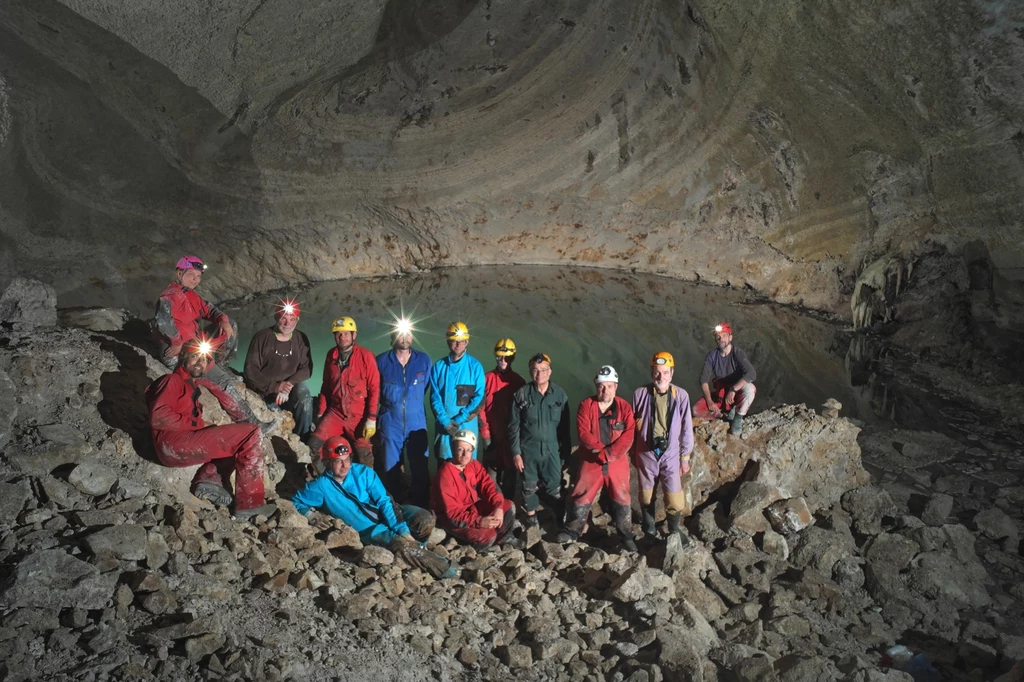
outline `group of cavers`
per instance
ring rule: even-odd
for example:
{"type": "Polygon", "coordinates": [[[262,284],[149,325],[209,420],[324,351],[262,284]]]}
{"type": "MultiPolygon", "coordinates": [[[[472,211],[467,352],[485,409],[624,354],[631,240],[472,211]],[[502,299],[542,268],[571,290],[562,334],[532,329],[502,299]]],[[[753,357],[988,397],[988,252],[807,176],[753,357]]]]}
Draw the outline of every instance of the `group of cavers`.
{"type": "MultiPolygon", "coordinates": [[[[553,513],[557,542],[576,541],[585,531],[594,501],[604,489],[606,506],[624,548],[636,552],[630,497],[630,461],[638,473],[643,534],[656,538],[655,488],[662,487],[668,530],[687,538],[681,524],[687,505],[682,478],[689,472],[693,443],[692,418],[726,419],[737,436],[755,395],[755,372],[745,353],[733,345],[731,325],[722,321],[714,330],[716,347],[708,353],[699,379],[703,395],[692,408],[687,391],[672,383],[676,364],[670,352],[656,352],[650,363],[651,382],[635,390],[631,402],[617,395],[619,374],[610,364],[597,369],[593,394],[579,403],[574,420],[578,448],[571,450],[573,428],[568,395],[552,379],[552,359],[540,352],[528,359],[529,382],[512,369],[517,350],[512,338],[502,338],[494,346],[495,368],[487,373],[479,361],[467,353],[471,333],[463,322],[452,322],[445,331],[449,353],[435,362],[414,347],[412,323],[399,319],[391,331],[391,349],[376,356],[357,344],[356,320],[343,315],[332,322],[335,345],[325,356],[321,391],[315,398],[305,384],[314,369],[308,337],[297,329],[302,310],[297,302],[283,301],[274,309],[274,324],[253,335],[244,364],[243,382],[273,409],[292,412],[296,432],[311,450],[306,486],[293,497],[294,508],[325,529],[339,519],[359,533],[362,543],[387,546],[436,577],[454,576],[455,566],[424,547],[435,524],[478,550],[522,544],[522,526],[538,526],[541,504],[553,513]],[[425,399],[428,387],[436,434],[432,447],[438,466],[431,476],[425,399]],[[519,520],[514,499],[522,500],[519,520]]],[[[196,256],[185,256],[177,262],[176,279],[160,294],[154,326],[163,348],[162,361],[173,371],[149,385],[147,399],[154,444],[159,461],[170,467],[199,466],[190,488],[196,497],[230,508],[238,520],[271,515],[277,506],[265,504],[262,438],[281,422],[260,423],[247,404],[237,376],[214,361],[229,359],[237,345],[237,329],[227,315],[195,293],[206,267],[196,256]],[[218,426],[205,425],[200,386],[210,391],[235,423],[218,426]]]]}

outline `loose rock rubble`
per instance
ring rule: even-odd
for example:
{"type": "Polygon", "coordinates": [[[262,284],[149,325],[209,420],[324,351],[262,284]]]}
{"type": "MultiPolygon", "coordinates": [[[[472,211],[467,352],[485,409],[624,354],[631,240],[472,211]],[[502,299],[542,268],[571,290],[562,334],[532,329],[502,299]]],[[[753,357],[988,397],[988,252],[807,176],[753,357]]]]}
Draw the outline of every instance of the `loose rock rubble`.
{"type": "Polygon", "coordinates": [[[431,548],[459,563],[460,577],[439,583],[382,547],[362,547],[357,534],[339,522],[325,531],[309,526],[286,498],[301,481],[302,460],[309,457],[297,441],[278,432],[266,447],[270,496],[279,495],[273,515],[244,524],[186,492],[192,469],[171,470],[150,462],[141,389],[164,369],[118,335],[66,329],[11,336],[0,348],[0,372],[13,384],[16,406],[0,465],[0,648],[0,668],[6,679],[426,680],[431,679],[797,681],[911,679],[881,665],[884,650],[897,642],[930,653],[947,679],[1020,679],[1024,656],[1021,585],[1024,581],[1018,522],[1001,508],[965,512],[955,493],[908,494],[894,486],[874,486],[861,465],[857,426],[843,418],[792,405],[750,416],[743,438],[728,437],[721,421],[697,424],[695,470],[687,482],[695,508],[688,524],[691,540],[640,537],[640,554],[620,553],[614,533],[595,506],[595,523],[580,543],[558,545],[531,528],[525,549],[478,553],[435,531],[431,548]]]}

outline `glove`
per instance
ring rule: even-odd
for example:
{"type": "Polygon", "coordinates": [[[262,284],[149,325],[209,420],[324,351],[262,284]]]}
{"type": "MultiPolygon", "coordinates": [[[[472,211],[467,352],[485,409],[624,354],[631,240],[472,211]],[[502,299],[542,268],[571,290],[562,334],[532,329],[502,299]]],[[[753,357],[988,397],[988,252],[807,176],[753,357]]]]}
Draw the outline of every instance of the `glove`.
{"type": "Polygon", "coordinates": [[[362,435],[364,439],[371,439],[376,432],[376,419],[368,419],[365,423],[362,435]]]}
{"type": "Polygon", "coordinates": [[[483,440],[483,444],[485,452],[486,451],[490,451],[492,447],[492,439],[488,437],[484,437],[483,440]]]}
{"type": "Polygon", "coordinates": [[[449,435],[453,437],[458,433],[459,429],[457,425],[453,422],[449,424],[446,430],[449,435]]]}

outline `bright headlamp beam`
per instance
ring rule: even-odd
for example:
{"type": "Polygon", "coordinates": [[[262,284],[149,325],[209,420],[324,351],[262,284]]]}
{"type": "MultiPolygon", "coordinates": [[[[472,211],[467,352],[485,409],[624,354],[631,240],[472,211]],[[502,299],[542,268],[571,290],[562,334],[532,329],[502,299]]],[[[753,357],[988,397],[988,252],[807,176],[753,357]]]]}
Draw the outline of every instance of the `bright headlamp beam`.
{"type": "Polygon", "coordinates": [[[401,318],[396,321],[394,328],[394,333],[398,335],[405,335],[412,334],[414,328],[411,320],[405,318],[401,318]]]}

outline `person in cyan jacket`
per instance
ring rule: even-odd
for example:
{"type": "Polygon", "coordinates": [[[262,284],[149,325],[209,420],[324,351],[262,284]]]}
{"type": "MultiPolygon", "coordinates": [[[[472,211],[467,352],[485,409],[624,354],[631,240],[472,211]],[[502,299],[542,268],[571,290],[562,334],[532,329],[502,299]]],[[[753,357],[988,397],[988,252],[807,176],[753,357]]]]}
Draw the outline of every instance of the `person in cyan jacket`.
{"type": "Polygon", "coordinates": [[[452,458],[451,437],[460,430],[466,430],[478,435],[478,414],[482,408],[485,395],[485,381],[483,367],[479,361],[466,353],[470,338],[469,330],[463,322],[454,322],[447,328],[446,337],[450,353],[434,363],[430,377],[430,405],[436,421],[435,430],[435,454],[440,462],[452,458]]]}
{"type": "Polygon", "coordinates": [[[430,481],[428,466],[428,438],[424,399],[430,376],[432,364],[426,353],[412,348],[413,341],[412,328],[407,322],[401,321],[391,335],[392,349],[377,356],[376,361],[381,383],[378,424],[378,453],[375,459],[385,487],[398,501],[405,501],[407,490],[402,454],[404,450],[409,465],[411,488],[409,495],[412,503],[422,507],[429,505],[430,481]]]}
{"type": "Polygon", "coordinates": [[[362,543],[388,547],[414,566],[424,569],[436,578],[447,578],[455,575],[455,570],[446,559],[422,547],[433,529],[436,518],[432,512],[412,506],[399,507],[392,502],[378,476],[370,467],[352,462],[352,448],[344,437],[333,437],[324,444],[321,451],[325,471],[307,484],[292,500],[297,512],[306,516],[312,525],[325,529],[333,525],[333,519],[338,519],[358,532],[362,543]]]}
{"type": "Polygon", "coordinates": [[[694,441],[689,396],[685,390],[671,383],[674,373],[674,358],[668,351],[654,354],[651,363],[651,383],[636,389],[633,398],[633,407],[636,424],[636,436],[634,446],[634,463],[638,473],[644,533],[653,537],[657,532],[655,520],[655,487],[660,482],[664,495],[667,521],[671,531],[680,533],[684,539],[688,539],[680,525],[683,514],[687,511],[685,494],[682,485],[682,477],[689,472],[694,441]]]}

